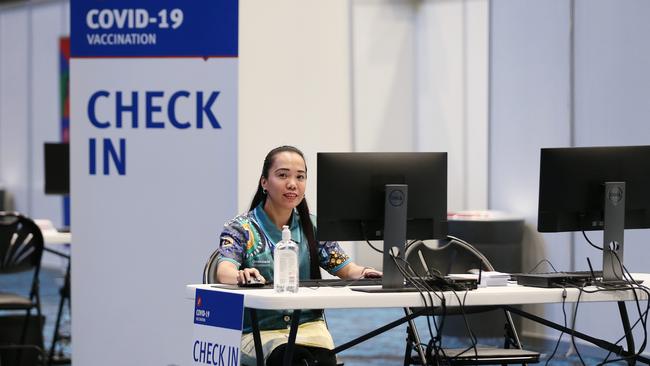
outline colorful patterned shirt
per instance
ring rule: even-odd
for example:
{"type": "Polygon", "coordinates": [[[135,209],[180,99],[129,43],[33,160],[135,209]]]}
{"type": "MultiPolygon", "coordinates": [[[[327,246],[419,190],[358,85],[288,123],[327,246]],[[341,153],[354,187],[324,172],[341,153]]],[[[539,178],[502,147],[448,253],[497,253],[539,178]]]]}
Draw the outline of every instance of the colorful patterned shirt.
{"type": "MultiPolygon", "coordinates": [[[[238,268],[256,268],[267,281],[273,281],[273,251],[277,242],[281,241],[281,232],[270,219],[261,204],[253,210],[238,216],[226,223],[220,237],[219,256],[218,262],[227,261],[234,263],[238,268]]],[[[319,242],[318,249],[319,263],[322,268],[333,274],[349,263],[351,259],[341,248],[337,242],[319,242]]],[[[289,226],[292,234],[292,238],[299,246],[299,273],[300,279],[310,279],[310,257],[307,240],[300,225],[300,217],[295,209],[289,226]]],[[[258,318],[261,330],[282,329],[290,325],[292,310],[282,311],[276,311],[258,310],[258,318]]],[[[322,310],[303,310],[300,318],[300,324],[322,318],[322,310]]],[[[251,332],[249,313],[245,311],[244,332],[251,332]]],[[[310,221],[314,222],[313,215],[310,221]]]]}

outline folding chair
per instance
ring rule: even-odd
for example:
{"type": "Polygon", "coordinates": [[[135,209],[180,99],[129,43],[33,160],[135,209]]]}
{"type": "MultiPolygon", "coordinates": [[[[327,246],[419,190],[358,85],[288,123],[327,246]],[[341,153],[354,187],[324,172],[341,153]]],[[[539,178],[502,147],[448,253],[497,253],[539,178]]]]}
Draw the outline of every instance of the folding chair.
{"type": "MultiPolygon", "coordinates": [[[[31,219],[15,212],[0,212],[0,275],[7,275],[33,271],[31,283],[26,295],[10,292],[0,291],[0,312],[6,313],[19,312],[25,312],[22,328],[18,343],[13,342],[0,345],[0,365],[8,365],[15,360],[17,365],[28,363],[32,364],[36,361],[26,361],[30,357],[24,355],[24,350],[35,350],[37,354],[33,359],[45,364],[46,358],[41,344],[37,345],[27,344],[28,326],[33,316],[32,311],[35,310],[36,321],[40,323],[42,318],[41,313],[39,291],[39,275],[44,243],[42,234],[39,228],[31,219]]],[[[38,330],[42,344],[42,324],[38,324],[38,330]]]]}
{"type": "MultiPolygon", "coordinates": [[[[539,362],[539,352],[523,350],[511,317],[509,311],[504,311],[505,321],[504,348],[479,346],[455,349],[443,349],[435,354],[424,355],[421,341],[414,322],[410,321],[407,327],[407,343],[405,352],[404,365],[417,364],[422,364],[422,355],[426,358],[427,364],[474,365],[501,364],[526,364],[539,362]],[[414,350],[418,350],[417,354],[413,354],[414,350]]],[[[453,239],[437,248],[431,248],[421,241],[412,244],[407,250],[406,259],[412,269],[418,276],[425,277],[435,271],[437,275],[446,275],[450,273],[465,273],[470,269],[479,267],[483,270],[494,271],[493,267],[486,257],[475,248],[468,243],[453,239]]],[[[495,307],[468,307],[464,309],[448,309],[443,315],[439,309],[435,309],[428,315],[439,316],[464,316],[469,313],[480,313],[495,310],[495,307]]],[[[406,308],[407,315],[414,309],[406,308]]]]}

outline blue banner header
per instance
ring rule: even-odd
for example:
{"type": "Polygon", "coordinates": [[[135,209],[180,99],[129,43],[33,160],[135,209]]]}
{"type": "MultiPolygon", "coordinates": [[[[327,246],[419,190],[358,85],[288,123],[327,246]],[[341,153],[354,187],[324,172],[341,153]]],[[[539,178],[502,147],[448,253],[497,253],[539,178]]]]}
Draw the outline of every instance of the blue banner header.
{"type": "Polygon", "coordinates": [[[71,57],[238,57],[238,0],[143,0],[139,1],[125,0],[71,0],[71,57]]]}
{"type": "Polygon", "coordinates": [[[216,327],[232,329],[241,331],[243,328],[244,295],[225,292],[196,289],[195,300],[194,324],[206,325],[216,327]]]}

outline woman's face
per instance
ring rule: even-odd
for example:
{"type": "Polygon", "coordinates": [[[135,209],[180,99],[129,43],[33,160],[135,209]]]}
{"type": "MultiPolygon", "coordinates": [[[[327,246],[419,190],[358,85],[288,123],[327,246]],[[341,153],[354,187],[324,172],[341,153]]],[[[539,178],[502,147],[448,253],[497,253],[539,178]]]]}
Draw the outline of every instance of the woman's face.
{"type": "Polygon", "coordinates": [[[267,202],[280,209],[293,209],[303,200],[304,196],[307,176],[305,163],[303,159],[298,153],[285,151],[276,154],[273,159],[273,162],[268,172],[268,178],[261,177],[261,186],[267,191],[267,202]]]}

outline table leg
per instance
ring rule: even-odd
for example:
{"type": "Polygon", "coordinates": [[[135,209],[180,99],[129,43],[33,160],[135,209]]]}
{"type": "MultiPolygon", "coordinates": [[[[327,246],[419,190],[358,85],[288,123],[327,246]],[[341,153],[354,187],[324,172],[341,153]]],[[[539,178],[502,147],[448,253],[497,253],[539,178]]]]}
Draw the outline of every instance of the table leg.
{"type": "Polygon", "coordinates": [[[263,350],[261,340],[259,325],[256,310],[252,308],[248,308],[251,318],[252,328],[255,348],[256,356],[256,360],[257,366],[264,366],[264,361],[263,350]]]}
{"type": "Polygon", "coordinates": [[[286,347],[283,361],[283,365],[291,365],[297,332],[299,325],[299,321],[301,313],[301,309],[295,309],[293,312],[288,342],[286,347]]]}
{"type": "MultiPolygon", "coordinates": [[[[640,355],[636,355],[633,350],[625,350],[622,346],[600,339],[588,335],[537,316],[526,312],[515,307],[507,306],[502,307],[511,312],[536,322],[584,340],[613,353],[620,356],[633,358],[635,361],[639,361],[650,365],[650,358],[640,355]]],[[[627,328],[629,329],[629,320],[627,328]]]]}

